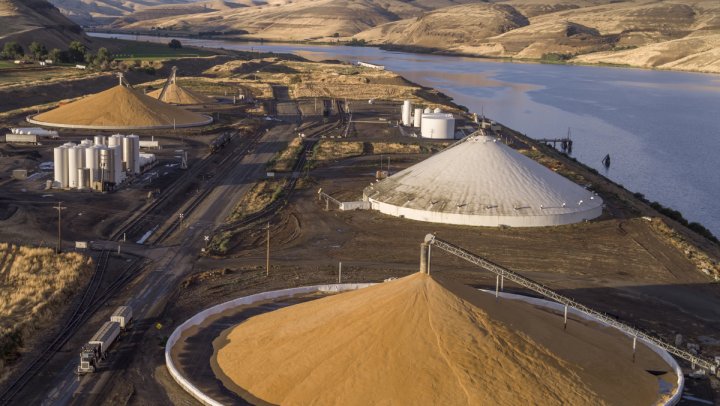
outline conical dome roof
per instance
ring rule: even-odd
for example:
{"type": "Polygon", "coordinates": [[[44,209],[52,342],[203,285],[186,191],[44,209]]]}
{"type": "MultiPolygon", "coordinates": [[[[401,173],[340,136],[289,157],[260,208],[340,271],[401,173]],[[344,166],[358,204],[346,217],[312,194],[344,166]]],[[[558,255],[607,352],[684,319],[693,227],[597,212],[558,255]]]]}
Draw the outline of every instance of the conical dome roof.
{"type": "Polygon", "coordinates": [[[288,307],[250,318],[215,341],[216,359],[215,372],[232,391],[252,397],[254,403],[292,405],[322,404],[337,405],[534,405],[545,404],[596,405],[617,404],[650,405],[660,400],[660,379],[646,370],[672,371],[650,348],[641,345],[633,364],[631,341],[620,332],[590,323],[573,323],[564,332],[562,317],[524,302],[506,299],[496,300],[492,295],[419,273],[401,279],[288,307]]]}
{"type": "Polygon", "coordinates": [[[543,226],[575,223],[597,217],[602,214],[602,201],[598,196],[505,145],[493,137],[483,136],[472,136],[437,154],[365,189],[364,194],[373,208],[387,214],[423,221],[453,224],[484,226],[543,226]]]}
{"type": "Polygon", "coordinates": [[[49,111],[30,117],[28,121],[36,124],[54,127],[93,129],[148,129],[198,126],[208,124],[213,121],[211,117],[188,111],[178,107],[167,104],[148,96],[137,90],[122,85],[118,85],[112,88],[96,94],[91,95],[49,111]]]}
{"type": "Polygon", "coordinates": [[[160,94],[162,93],[162,89],[158,89],[152,92],[148,93],[149,96],[158,99],[166,103],[182,105],[195,105],[212,103],[214,102],[211,98],[184,88],[175,82],[168,83],[168,85],[162,98],[160,99],[160,94]]]}

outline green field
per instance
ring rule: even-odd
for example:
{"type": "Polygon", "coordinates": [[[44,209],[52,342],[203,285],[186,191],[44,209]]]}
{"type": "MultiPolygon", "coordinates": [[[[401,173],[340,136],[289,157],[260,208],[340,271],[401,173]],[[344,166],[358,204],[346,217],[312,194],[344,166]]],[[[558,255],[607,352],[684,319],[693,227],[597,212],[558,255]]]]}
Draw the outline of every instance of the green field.
{"type": "Polygon", "coordinates": [[[119,40],[111,40],[118,45],[111,52],[116,60],[145,60],[152,61],[172,59],[186,57],[210,56],[217,54],[210,51],[193,48],[186,48],[176,49],[170,48],[165,44],[119,40]]]}
{"type": "Polygon", "coordinates": [[[1,60],[0,60],[0,69],[15,68],[20,66],[15,64],[14,63],[13,61],[1,60]]]}

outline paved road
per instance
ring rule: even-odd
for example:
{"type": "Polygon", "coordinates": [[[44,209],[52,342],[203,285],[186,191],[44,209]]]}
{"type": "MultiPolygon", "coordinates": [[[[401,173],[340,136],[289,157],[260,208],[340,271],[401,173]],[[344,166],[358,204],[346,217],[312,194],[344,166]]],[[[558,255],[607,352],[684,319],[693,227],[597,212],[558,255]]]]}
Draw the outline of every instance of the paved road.
{"type": "MultiPolygon", "coordinates": [[[[161,313],[168,297],[185,275],[192,271],[197,256],[204,245],[204,236],[210,234],[231,212],[235,204],[250,188],[255,180],[265,175],[265,166],[293,135],[291,125],[280,125],[269,130],[261,139],[254,151],[246,155],[224,174],[218,173],[223,178],[187,218],[185,228],[180,228],[166,242],[177,244],[161,249],[153,249],[152,253],[157,259],[152,267],[142,276],[143,280],[135,285],[135,291],[131,293],[132,298],[129,303],[135,311],[136,326],[149,327],[144,321],[158,317],[161,313]]],[[[82,377],[78,379],[73,372],[78,360],[74,357],[60,373],[52,390],[44,398],[43,405],[63,405],[71,403],[91,404],[96,395],[100,394],[112,375],[112,371],[105,371],[82,377]]],[[[137,252],[140,248],[133,244],[127,248],[137,252]]]]}

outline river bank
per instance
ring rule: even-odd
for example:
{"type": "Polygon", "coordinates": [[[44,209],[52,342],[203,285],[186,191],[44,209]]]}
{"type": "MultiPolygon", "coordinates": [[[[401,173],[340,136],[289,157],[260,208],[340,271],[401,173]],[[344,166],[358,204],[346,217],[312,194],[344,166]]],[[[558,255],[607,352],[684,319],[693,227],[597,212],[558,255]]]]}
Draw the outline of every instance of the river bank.
{"type": "MultiPolygon", "coordinates": [[[[522,58],[489,56],[481,54],[454,51],[438,48],[409,45],[387,44],[364,44],[360,42],[344,41],[297,41],[287,40],[281,41],[253,37],[212,35],[212,36],[194,34],[190,32],[174,31],[170,34],[166,33],[161,34],[157,31],[133,31],[85,28],[88,35],[97,34],[135,36],[151,36],[159,38],[185,38],[199,40],[215,40],[242,43],[258,43],[266,45],[293,45],[316,46],[343,46],[376,48],[384,51],[467,58],[503,63],[530,64],[541,64],[596,67],[632,69],[651,71],[661,71],[720,75],[720,72],[713,70],[660,68],[634,65],[626,63],[592,62],[586,62],[578,60],[559,58],[552,58],[552,55],[547,58],[522,58]]],[[[574,55],[574,57],[584,57],[594,55],[592,53],[574,55]]]]}

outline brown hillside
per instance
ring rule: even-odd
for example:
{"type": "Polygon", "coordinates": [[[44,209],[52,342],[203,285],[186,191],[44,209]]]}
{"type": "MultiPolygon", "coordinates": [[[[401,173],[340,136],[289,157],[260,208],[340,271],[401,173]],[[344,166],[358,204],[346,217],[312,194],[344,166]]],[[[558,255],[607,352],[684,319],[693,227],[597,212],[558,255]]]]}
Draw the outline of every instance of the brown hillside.
{"type": "Polygon", "coordinates": [[[68,43],[75,40],[88,41],[81,28],[66,17],[53,5],[44,0],[0,0],[0,45],[10,41],[16,41],[25,47],[33,41],[38,41],[46,45],[47,49],[56,48],[66,48],[68,43]]]}

